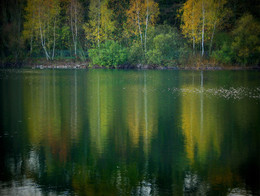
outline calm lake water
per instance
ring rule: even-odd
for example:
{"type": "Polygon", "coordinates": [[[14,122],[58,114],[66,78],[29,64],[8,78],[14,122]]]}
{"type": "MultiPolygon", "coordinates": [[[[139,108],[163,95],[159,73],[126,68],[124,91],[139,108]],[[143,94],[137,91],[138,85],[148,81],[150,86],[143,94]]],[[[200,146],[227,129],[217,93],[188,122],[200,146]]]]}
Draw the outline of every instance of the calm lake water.
{"type": "Polygon", "coordinates": [[[260,72],[246,71],[158,71],[90,70],[0,70],[0,195],[185,195],[260,195],[260,72]]]}

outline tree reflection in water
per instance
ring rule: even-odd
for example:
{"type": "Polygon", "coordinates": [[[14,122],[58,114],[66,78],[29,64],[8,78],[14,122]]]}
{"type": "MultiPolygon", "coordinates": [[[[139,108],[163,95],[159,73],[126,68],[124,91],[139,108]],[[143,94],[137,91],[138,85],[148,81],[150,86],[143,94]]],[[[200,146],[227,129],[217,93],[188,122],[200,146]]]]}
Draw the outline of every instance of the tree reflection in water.
{"type": "Polygon", "coordinates": [[[250,86],[251,92],[256,93],[260,85],[257,74],[249,72],[227,72],[165,71],[129,71],[111,70],[65,71],[45,70],[37,71],[26,70],[19,74],[14,72],[8,74],[8,79],[0,81],[1,114],[0,118],[1,162],[0,178],[1,194],[10,194],[21,189],[26,189],[29,193],[34,186],[36,193],[92,195],[130,195],[196,194],[201,195],[212,194],[259,193],[259,157],[259,126],[258,119],[260,112],[257,106],[260,100],[247,94],[236,100],[234,95],[227,98],[207,93],[216,89],[246,88],[250,86]],[[229,78],[238,78],[230,81],[229,78]]]}

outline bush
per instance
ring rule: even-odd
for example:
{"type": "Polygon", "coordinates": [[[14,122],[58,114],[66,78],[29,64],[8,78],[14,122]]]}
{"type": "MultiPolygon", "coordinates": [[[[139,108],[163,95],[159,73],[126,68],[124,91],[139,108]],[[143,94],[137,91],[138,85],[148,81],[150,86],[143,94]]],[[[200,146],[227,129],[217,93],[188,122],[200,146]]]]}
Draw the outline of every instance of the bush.
{"type": "Polygon", "coordinates": [[[218,50],[214,52],[213,51],[212,57],[218,61],[218,62],[226,64],[231,64],[234,60],[233,61],[234,57],[234,56],[233,52],[231,48],[231,44],[227,42],[224,42],[220,50],[218,50]]]}
{"type": "Polygon", "coordinates": [[[101,44],[99,48],[90,49],[88,52],[93,65],[97,65],[107,67],[116,67],[119,65],[121,65],[126,63],[128,58],[128,54],[127,49],[123,47],[118,43],[114,41],[109,40],[104,43],[101,44]]]}
{"type": "Polygon", "coordinates": [[[252,65],[256,65],[259,63],[260,59],[260,23],[256,20],[254,19],[252,15],[246,14],[239,19],[237,24],[234,30],[233,31],[234,40],[232,43],[232,49],[235,55],[235,60],[239,63],[243,65],[247,65],[251,64],[252,65]]]}
{"type": "Polygon", "coordinates": [[[217,34],[216,39],[216,45],[217,51],[213,52],[212,57],[216,60],[221,63],[228,64],[253,65],[258,65],[260,61],[260,46],[259,48],[260,42],[260,24],[254,19],[252,15],[244,14],[238,21],[231,35],[225,33],[221,33],[217,34]]]}
{"type": "Polygon", "coordinates": [[[167,66],[171,65],[175,65],[179,63],[180,57],[185,54],[181,54],[185,51],[183,49],[184,45],[181,41],[181,39],[179,35],[175,29],[172,29],[168,31],[168,33],[163,32],[158,35],[154,36],[148,51],[146,55],[147,62],[150,64],[158,64],[167,66]]]}
{"type": "Polygon", "coordinates": [[[144,52],[142,48],[140,43],[138,42],[139,40],[138,41],[134,41],[132,45],[129,50],[129,62],[132,64],[139,64],[139,63],[143,64],[144,62],[144,52]]]}

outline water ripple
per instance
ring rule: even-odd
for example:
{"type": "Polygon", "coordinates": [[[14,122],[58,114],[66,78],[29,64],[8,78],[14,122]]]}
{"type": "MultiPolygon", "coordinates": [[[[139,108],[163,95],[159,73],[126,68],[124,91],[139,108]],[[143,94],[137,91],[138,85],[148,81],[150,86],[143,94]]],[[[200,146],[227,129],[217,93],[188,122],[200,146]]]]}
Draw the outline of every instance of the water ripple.
{"type": "Polygon", "coordinates": [[[224,87],[218,88],[191,88],[186,87],[182,88],[173,88],[170,90],[172,93],[172,94],[176,93],[180,93],[185,96],[185,95],[196,94],[202,94],[206,96],[211,96],[218,97],[226,99],[232,99],[239,100],[244,98],[248,98],[260,100],[260,87],[251,88],[245,87],[238,87],[222,88],[224,87]]]}

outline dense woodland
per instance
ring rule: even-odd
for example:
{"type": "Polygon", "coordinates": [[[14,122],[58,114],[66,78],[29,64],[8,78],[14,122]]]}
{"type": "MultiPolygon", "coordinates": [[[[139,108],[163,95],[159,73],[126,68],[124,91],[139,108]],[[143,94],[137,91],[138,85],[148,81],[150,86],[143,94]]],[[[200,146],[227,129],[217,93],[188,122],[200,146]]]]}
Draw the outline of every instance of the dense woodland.
{"type": "Polygon", "coordinates": [[[50,61],[59,60],[69,62],[83,62],[90,66],[116,67],[121,66],[163,66],[168,67],[185,66],[216,65],[255,66],[260,64],[260,4],[258,0],[5,0],[1,2],[0,31],[0,45],[1,65],[20,65],[30,61],[50,61]]]}

